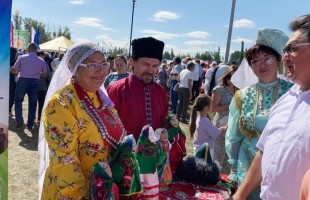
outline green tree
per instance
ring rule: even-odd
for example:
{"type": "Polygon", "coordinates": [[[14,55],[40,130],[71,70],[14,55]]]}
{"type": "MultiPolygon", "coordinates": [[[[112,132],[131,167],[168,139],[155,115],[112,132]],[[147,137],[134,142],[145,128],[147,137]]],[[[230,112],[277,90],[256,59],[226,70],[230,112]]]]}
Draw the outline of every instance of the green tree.
{"type": "Polygon", "coordinates": [[[70,29],[66,26],[64,26],[63,29],[62,35],[69,39],[70,41],[71,39],[71,34],[70,29]]]}
{"type": "Polygon", "coordinates": [[[55,39],[57,36],[55,29],[52,34],[52,38],[55,39]]]}
{"type": "Polygon", "coordinates": [[[70,30],[69,28],[65,26],[66,27],[62,27],[60,26],[57,31],[57,37],[59,37],[63,36],[69,39],[71,39],[71,35],[70,30]]]}
{"type": "Polygon", "coordinates": [[[241,64],[240,63],[240,58],[242,54],[242,52],[238,51],[236,51],[230,54],[230,58],[229,63],[231,63],[233,61],[237,62],[237,65],[241,64]]]}
{"type": "Polygon", "coordinates": [[[19,15],[19,11],[17,10],[16,10],[13,15],[13,24],[15,29],[17,30],[21,30],[22,21],[22,17],[19,15]]]}
{"type": "Polygon", "coordinates": [[[240,56],[238,60],[238,64],[239,66],[242,61],[244,57],[244,43],[242,40],[241,45],[241,51],[240,56]]]}
{"type": "Polygon", "coordinates": [[[17,10],[16,10],[13,15],[13,23],[14,29],[18,31],[18,35],[17,38],[18,36],[17,41],[19,38],[19,30],[21,30],[22,21],[22,17],[19,15],[19,11],[17,10]]]}
{"type": "Polygon", "coordinates": [[[171,49],[170,56],[171,60],[172,59],[176,56],[175,55],[173,51],[173,49],[171,49]]]}
{"type": "Polygon", "coordinates": [[[164,59],[171,60],[170,55],[171,54],[167,51],[164,51],[163,58],[164,59]]]}
{"type": "Polygon", "coordinates": [[[37,32],[37,29],[39,29],[40,33],[40,37],[39,42],[40,44],[46,42],[50,40],[50,34],[46,32],[45,24],[42,23],[38,21],[31,18],[24,18],[23,21],[24,26],[24,30],[27,30],[30,34],[32,26],[37,32]]]}
{"type": "Polygon", "coordinates": [[[218,46],[218,50],[216,53],[214,50],[213,55],[213,59],[211,59],[217,62],[217,63],[221,63],[220,46],[219,48],[218,46]]]}
{"type": "Polygon", "coordinates": [[[24,29],[31,33],[31,30],[32,26],[35,30],[39,29],[40,31],[40,38],[39,42],[40,44],[51,40],[57,37],[64,36],[69,39],[71,39],[71,34],[70,30],[67,26],[61,27],[60,25],[56,33],[55,27],[53,31],[51,30],[50,25],[47,25],[41,22],[28,17],[24,18],[21,17],[18,10],[16,10],[12,16],[15,29],[17,30],[21,30],[23,24],[24,29]]]}
{"type": "Polygon", "coordinates": [[[200,59],[201,56],[199,52],[197,52],[193,59],[200,59]]]}
{"type": "Polygon", "coordinates": [[[205,52],[201,55],[201,59],[207,61],[212,61],[213,60],[213,56],[211,52],[207,51],[205,52]]]}

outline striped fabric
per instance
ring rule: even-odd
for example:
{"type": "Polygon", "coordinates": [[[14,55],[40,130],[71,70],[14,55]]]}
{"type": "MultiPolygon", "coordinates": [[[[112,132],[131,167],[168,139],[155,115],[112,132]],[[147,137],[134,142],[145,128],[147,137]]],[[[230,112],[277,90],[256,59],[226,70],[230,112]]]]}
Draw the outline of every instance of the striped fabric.
{"type": "Polygon", "coordinates": [[[142,194],[143,199],[148,200],[158,200],[159,198],[159,183],[157,171],[153,174],[140,174],[140,176],[143,188],[143,196],[142,194]]]}

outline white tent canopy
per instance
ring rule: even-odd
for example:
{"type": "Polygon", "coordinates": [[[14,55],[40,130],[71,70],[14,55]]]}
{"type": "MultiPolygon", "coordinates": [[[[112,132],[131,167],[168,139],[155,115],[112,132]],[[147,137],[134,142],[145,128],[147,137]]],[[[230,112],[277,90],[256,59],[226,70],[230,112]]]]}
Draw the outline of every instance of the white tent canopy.
{"type": "Polygon", "coordinates": [[[65,37],[63,36],[57,38],[52,40],[39,45],[40,49],[43,50],[61,51],[65,51],[73,45],[74,43],[65,37]]]}

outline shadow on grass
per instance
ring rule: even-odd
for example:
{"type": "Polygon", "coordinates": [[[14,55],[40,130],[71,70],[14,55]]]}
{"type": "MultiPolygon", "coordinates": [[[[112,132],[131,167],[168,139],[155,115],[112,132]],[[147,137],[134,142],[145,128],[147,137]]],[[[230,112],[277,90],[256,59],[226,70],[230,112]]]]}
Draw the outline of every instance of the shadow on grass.
{"type": "Polygon", "coordinates": [[[38,142],[39,126],[36,124],[34,124],[34,126],[32,130],[28,130],[24,124],[24,126],[20,128],[16,128],[16,123],[15,118],[9,117],[9,131],[14,132],[11,134],[17,134],[21,140],[19,144],[22,147],[28,150],[33,151],[37,151],[38,149],[38,142]]]}

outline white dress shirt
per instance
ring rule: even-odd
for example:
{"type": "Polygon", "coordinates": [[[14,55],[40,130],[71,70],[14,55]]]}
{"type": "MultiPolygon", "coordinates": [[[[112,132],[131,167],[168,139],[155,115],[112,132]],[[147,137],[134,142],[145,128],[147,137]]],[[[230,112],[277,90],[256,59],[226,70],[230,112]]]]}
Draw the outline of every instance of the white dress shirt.
{"type": "Polygon", "coordinates": [[[193,80],[193,74],[190,70],[186,69],[184,70],[182,70],[179,75],[180,77],[179,87],[182,88],[189,88],[188,81],[189,79],[193,80]]]}
{"type": "Polygon", "coordinates": [[[310,91],[301,92],[299,87],[296,83],[290,90],[279,99],[273,107],[267,124],[257,144],[257,148],[263,151],[262,164],[261,162],[263,179],[261,185],[261,198],[265,200],[298,200],[303,176],[310,167],[310,91]]]}

